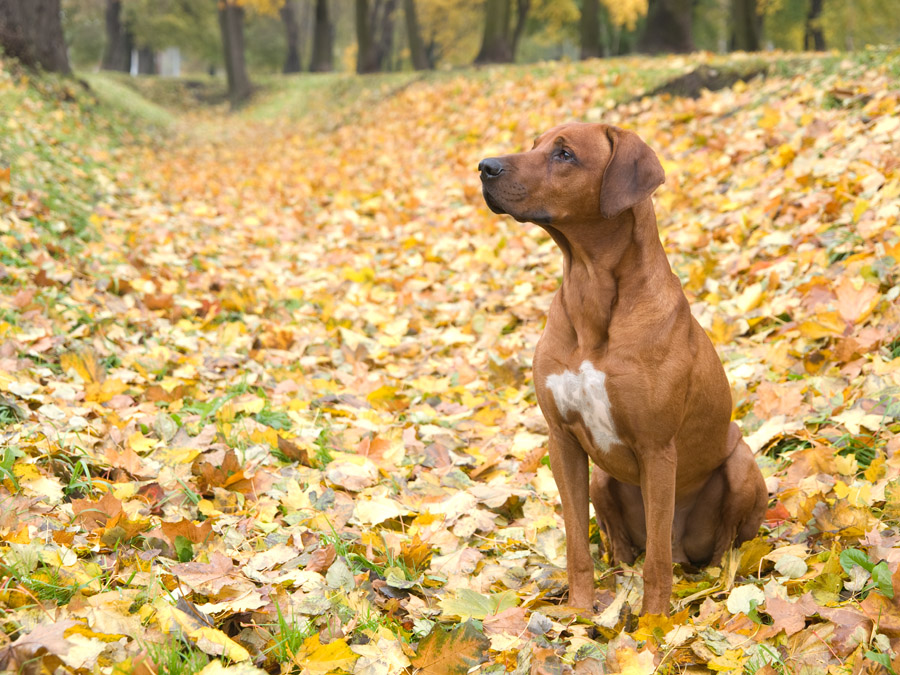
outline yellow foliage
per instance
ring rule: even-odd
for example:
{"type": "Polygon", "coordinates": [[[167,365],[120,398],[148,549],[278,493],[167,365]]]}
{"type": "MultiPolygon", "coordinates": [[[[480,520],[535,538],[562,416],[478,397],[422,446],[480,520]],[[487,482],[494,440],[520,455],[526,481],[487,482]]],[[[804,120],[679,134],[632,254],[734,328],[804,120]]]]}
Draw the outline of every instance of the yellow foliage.
{"type": "Polygon", "coordinates": [[[260,14],[267,15],[277,15],[279,11],[284,4],[286,0],[226,0],[226,1],[252,10],[260,14]]]}
{"type": "Polygon", "coordinates": [[[480,36],[479,31],[473,30],[473,26],[478,26],[483,19],[483,7],[478,3],[473,3],[466,0],[418,0],[416,5],[417,14],[423,39],[426,45],[434,45],[437,59],[442,63],[457,65],[471,62],[478,48],[480,36]]]}
{"type": "Polygon", "coordinates": [[[620,27],[624,26],[629,30],[634,30],[639,19],[647,14],[648,8],[648,4],[647,0],[600,0],[608,11],[613,24],[620,27]]]}

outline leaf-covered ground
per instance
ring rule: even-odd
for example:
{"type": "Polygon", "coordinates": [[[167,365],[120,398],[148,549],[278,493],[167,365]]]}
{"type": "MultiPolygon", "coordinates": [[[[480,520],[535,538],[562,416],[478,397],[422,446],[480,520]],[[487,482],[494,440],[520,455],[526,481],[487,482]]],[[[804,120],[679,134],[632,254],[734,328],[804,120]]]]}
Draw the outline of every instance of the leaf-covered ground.
{"type": "Polygon", "coordinates": [[[307,673],[852,673],[900,670],[900,195],[900,52],[871,51],[845,57],[714,60],[713,67],[762,68],[766,75],[696,99],[639,95],[692,70],[707,57],[600,61],[365,80],[343,77],[289,81],[242,116],[225,116],[221,110],[169,113],[141,101],[125,109],[102,102],[104,90],[121,99],[122,85],[94,77],[95,89],[0,67],[0,669],[89,673],[286,672],[307,673]],[[662,239],[697,316],[716,343],[734,390],[735,414],[763,469],[772,500],[761,534],[714,569],[676,569],[672,616],[639,618],[641,568],[610,567],[597,531],[597,616],[579,620],[565,607],[564,536],[556,488],[544,455],[546,429],[535,402],[529,361],[561,273],[561,257],[543,230],[491,214],[483,204],[475,165],[484,156],[521,150],[542,130],[567,119],[600,120],[634,129],[660,154],[669,179],[655,197],[662,239]]]}

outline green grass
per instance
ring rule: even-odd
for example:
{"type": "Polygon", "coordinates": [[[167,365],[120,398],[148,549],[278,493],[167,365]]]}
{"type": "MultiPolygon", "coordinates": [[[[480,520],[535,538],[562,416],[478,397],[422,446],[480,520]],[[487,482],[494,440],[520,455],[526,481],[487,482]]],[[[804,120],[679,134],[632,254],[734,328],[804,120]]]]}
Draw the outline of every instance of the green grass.
{"type": "Polygon", "coordinates": [[[107,108],[117,110],[127,115],[137,122],[142,122],[166,129],[170,128],[174,123],[176,118],[171,111],[145,98],[133,88],[121,83],[121,77],[110,73],[101,72],[99,73],[80,73],[79,77],[86,81],[97,98],[107,108]]]}
{"type": "Polygon", "coordinates": [[[0,169],[9,169],[10,192],[0,195],[0,212],[10,209],[25,225],[3,230],[9,233],[0,249],[0,259],[5,266],[27,268],[35,250],[43,249],[51,256],[58,259],[79,255],[84,241],[97,239],[99,235],[91,217],[105,205],[114,205],[121,191],[138,187],[128,180],[121,182],[136,166],[138,154],[130,150],[137,144],[146,145],[159,135],[168,133],[174,119],[171,114],[104,75],[87,74],[83,78],[31,73],[12,60],[0,60],[0,169]]]}
{"type": "Polygon", "coordinates": [[[209,657],[204,653],[187,641],[170,636],[169,640],[165,643],[148,645],[147,650],[151,659],[155,665],[158,675],[192,675],[200,670],[209,663],[209,657]]]}
{"type": "Polygon", "coordinates": [[[58,568],[45,565],[25,559],[20,559],[14,564],[0,565],[0,576],[15,582],[19,587],[21,593],[28,596],[41,605],[60,606],[66,605],[82,586],[76,584],[66,583],[62,577],[58,568]]]}
{"type": "Polygon", "coordinates": [[[317,631],[310,620],[304,617],[299,617],[292,613],[290,618],[285,617],[279,605],[276,601],[277,620],[276,624],[269,626],[272,634],[269,646],[265,650],[277,663],[288,663],[293,661],[294,655],[298,653],[302,647],[305,640],[317,631]]]}

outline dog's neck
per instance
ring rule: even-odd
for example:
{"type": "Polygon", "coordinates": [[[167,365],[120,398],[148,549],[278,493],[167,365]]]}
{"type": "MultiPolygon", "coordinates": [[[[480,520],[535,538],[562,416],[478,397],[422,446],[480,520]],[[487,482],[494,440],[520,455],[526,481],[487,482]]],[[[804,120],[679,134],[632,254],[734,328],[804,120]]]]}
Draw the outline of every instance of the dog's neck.
{"type": "Polygon", "coordinates": [[[577,336],[578,344],[592,349],[606,343],[614,309],[618,308],[627,312],[631,306],[649,295],[669,292],[673,276],[658,234],[652,202],[648,199],[612,218],[567,225],[562,227],[544,226],[564,254],[563,280],[559,293],[562,305],[577,336]]]}

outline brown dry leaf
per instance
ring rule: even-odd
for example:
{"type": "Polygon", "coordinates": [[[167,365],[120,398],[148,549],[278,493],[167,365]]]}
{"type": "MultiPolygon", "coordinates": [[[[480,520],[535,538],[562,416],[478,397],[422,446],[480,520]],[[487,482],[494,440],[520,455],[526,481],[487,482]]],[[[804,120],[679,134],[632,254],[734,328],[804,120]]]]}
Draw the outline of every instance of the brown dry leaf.
{"type": "Polygon", "coordinates": [[[425,675],[464,675],[473,667],[485,661],[490,643],[473,621],[466,621],[449,631],[436,626],[429,635],[420,641],[415,655],[411,660],[412,664],[425,675]]]}
{"type": "Polygon", "coordinates": [[[46,656],[49,663],[45,666],[51,671],[60,664],[60,657],[65,656],[72,645],[64,638],[64,633],[77,623],[73,620],[64,620],[49,624],[38,625],[30,632],[19,637],[0,650],[0,668],[11,671],[21,672],[29,664],[42,661],[46,656]]]}
{"type": "Polygon", "coordinates": [[[326,546],[315,550],[310,556],[305,568],[311,572],[316,572],[325,573],[334,561],[336,556],[335,548],[331,543],[326,546]]]}
{"type": "Polygon", "coordinates": [[[195,544],[201,544],[209,540],[212,533],[212,521],[208,520],[198,524],[183,518],[176,522],[161,522],[159,526],[164,537],[174,546],[176,537],[182,536],[195,544]]]}
{"type": "Polygon", "coordinates": [[[104,525],[110,520],[116,518],[122,514],[122,502],[108,492],[98,501],[94,501],[87,499],[78,499],[72,500],[72,509],[75,515],[75,520],[84,525],[87,529],[92,530],[104,525]]]}
{"type": "Polygon", "coordinates": [[[796,600],[786,600],[776,596],[768,597],[765,602],[765,610],[773,619],[772,629],[776,632],[782,630],[789,636],[805,628],[806,618],[816,613],[819,608],[810,593],[806,593],[796,600]]]}
{"type": "Polygon", "coordinates": [[[171,564],[171,571],[179,580],[200,594],[214,596],[227,587],[240,585],[242,579],[231,558],[216,551],[209,555],[209,563],[195,562],[171,564]]]}
{"type": "Polygon", "coordinates": [[[519,635],[524,633],[528,623],[526,619],[527,610],[523,607],[510,607],[497,614],[491,615],[484,618],[483,623],[485,634],[508,633],[514,635],[519,635]]]}

